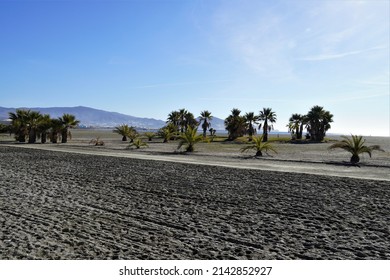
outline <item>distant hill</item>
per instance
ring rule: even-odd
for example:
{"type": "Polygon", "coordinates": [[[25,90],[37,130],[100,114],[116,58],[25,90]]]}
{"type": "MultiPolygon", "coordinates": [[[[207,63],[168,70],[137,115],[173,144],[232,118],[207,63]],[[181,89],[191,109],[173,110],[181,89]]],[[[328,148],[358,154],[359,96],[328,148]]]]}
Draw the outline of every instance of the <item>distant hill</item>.
{"type": "MultiPolygon", "coordinates": [[[[157,129],[166,125],[165,121],[149,118],[142,118],[123,114],[115,112],[112,112],[81,106],[75,107],[49,107],[45,108],[41,107],[36,107],[10,108],[0,107],[0,122],[1,122],[9,118],[9,112],[14,112],[18,109],[28,109],[38,111],[43,114],[49,114],[53,118],[59,117],[66,113],[75,115],[78,120],[80,120],[80,125],[87,127],[113,127],[125,124],[139,128],[152,129],[157,129]]],[[[224,130],[224,120],[214,117],[211,121],[211,127],[219,131],[224,130]]],[[[201,131],[201,126],[198,127],[201,131]]]]}
{"type": "MultiPolygon", "coordinates": [[[[30,109],[36,111],[38,111],[43,114],[50,114],[51,118],[56,118],[61,116],[65,113],[71,114],[75,115],[78,120],[80,120],[80,125],[88,127],[114,127],[123,124],[127,124],[138,128],[155,129],[160,128],[165,125],[164,121],[151,118],[142,118],[118,113],[114,112],[110,112],[82,106],[76,107],[56,107],[42,108],[38,107],[32,108],[22,108],[25,109],[30,109]]],[[[9,118],[9,112],[15,112],[16,108],[8,108],[0,107],[0,120],[2,121],[9,118]]]]}
{"type": "MultiPolygon", "coordinates": [[[[211,126],[212,128],[218,130],[216,131],[220,131],[225,130],[224,122],[225,121],[221,119],[216,117],[213,117],[211,121],[211,126]]],[[[198,130],[202,130],[201,125],[200,123],[198,130]]],[[[199,118],[198,116],[197,120],[199,121],[200,116],[199,118]]]]}

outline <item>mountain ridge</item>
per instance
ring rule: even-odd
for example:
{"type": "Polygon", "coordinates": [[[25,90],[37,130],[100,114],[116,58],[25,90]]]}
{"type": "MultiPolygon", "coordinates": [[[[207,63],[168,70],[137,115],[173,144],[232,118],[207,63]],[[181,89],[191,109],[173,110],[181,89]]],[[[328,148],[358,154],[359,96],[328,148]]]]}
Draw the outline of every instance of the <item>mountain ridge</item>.
{"type": "MultiPolygon", "coordinates": [[[[37,111],[43,114],[49,114],[53,118],[57,118],[61,116],[65,113],[76,115],[76,119],[80,120],[80,127],[94,127],[98,128],[107,127],[113,127],[125,124],[139,128],[148,129],[158,129],[166,125],[166,122],[158,119],[137,117],[116,112],[103,110],[85,106],[63,107],[27,107],[9,108],[0,106],[0,121],[3,121],[9,118],[9,112],[14,112],[18,109],[27,109],[37,111]]],[[[220,130],[224,130],[223,120],[216,117],[215,116],[211,122],[214,129],[220,130]]]]}
{"type": "Polygon", "coordinates": [[[49,114],[53,118],[57,118],[61,116],[65,113],[76,115],[76,119],[80,120],[80,127],[113,127],[124,124],[140,128],[151,129],[156,129],[165,125],[164,121],[152,118],[145,118],[137,117],[116,112],[107,111],[84,106],[76,106],[74,107],[24,107],[12,108],[0,107],[0,120],[8,119],[9,115],[8,112],[14,112],[18,109],[28,109],[38,111],[43,114],[49,114]]]}

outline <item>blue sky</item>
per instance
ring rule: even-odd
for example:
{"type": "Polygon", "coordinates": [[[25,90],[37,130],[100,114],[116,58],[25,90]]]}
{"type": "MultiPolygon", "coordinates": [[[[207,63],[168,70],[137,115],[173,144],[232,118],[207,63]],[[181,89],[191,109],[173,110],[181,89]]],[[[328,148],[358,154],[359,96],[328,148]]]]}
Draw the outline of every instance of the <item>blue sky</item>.
{"type": "Polygon", "coordinates": [[[388,0],[349,1],[339,0],[242,1],[212,0],[153,0],[104,1],[84,0],[8,1],[0,0],[0,107],[19,107],[86,106],[143,117],[151,117],[165,120],[170,111],[185,108],[197,115],[203,110],[210,110],[213,115],[225,119],[233,108],[239,108],[243,113],[252,111],[256,113],[264,107],[270,107],[278,114],[275,128],[284,131],[292,113],[306,114],[313,105],[321,105],[335,116],[330,132],[336,133],[390,136],[390,92],[389,88],[390,66],[389,48],[390,42],[390,9],[388,0]]]}

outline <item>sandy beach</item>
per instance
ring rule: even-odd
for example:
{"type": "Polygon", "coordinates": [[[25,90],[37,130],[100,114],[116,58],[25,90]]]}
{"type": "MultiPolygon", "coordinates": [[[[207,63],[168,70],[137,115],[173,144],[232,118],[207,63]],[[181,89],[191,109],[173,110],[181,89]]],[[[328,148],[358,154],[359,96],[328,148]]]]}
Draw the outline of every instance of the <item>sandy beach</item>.
{"type": "Polygon", "coordinates": [[[390,193],[386,153],[380,162],[363,163],[360,174],[378,172],[372,179],[359,178],[359,169],[323,163],[309,163],[299,157],[301,164],[281,158],[269,158],[260,162],[258,168],[248,168],[259,160],[240,155],[241,161],[235,166],[217,166],[213,161],[224,163],[237,162],[234,156],[229,160],[220,153],[211,158],[202,154],[202,149],[193,155],[171,154],[155,151],[161,158],[151,159],[153,148],[137,151],[122,151],[106,148],[84,147],[77,141],[72,145],[0,145],[0,259],[390,259],[390,193]],[[282,165],[294,166],[308,164],[305,173],[282,165]],[[318,173],[329,174],[345,168],[341,175],[325,176],[318,173]],[[280,169],[290,170],[294,172],[278,172],[276,168],[281,165],[280,169]],[[261,166],[264,162],[275,167],[261,166]],[[246,162],[248,166],[235,167],[246,162]]]}

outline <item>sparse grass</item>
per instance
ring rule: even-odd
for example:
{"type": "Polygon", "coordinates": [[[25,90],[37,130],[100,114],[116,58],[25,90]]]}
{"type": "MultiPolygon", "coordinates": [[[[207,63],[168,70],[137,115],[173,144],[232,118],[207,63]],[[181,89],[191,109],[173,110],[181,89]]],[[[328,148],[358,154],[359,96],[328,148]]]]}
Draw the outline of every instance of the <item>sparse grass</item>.
{"type": "MultiPolygon", "coordinates": [[[[289,136],[285,135],[281,136],[269,135],[268,138],[268,142],[272,142],[287,143],[291,141],[291,136],[287,135],[289,136]]],[[[297,140],[295,141],[299,141],[301,140],[297,140]]]]}
{"type": "MultiPolygon", "coordinates": [[[[222,142],[227,140],[227,137],[225,136],[213,136],[211,143],[212,142],[222,142]]],[[[212,137],[208,136],[206,136],[210,138],[212,137]]]]}
{"type": "Polygon", "coordinates": [[[145,132],[144,135],[148,140],[148,141],[152,141],[153,138],[157,136],[157,134],[153,132],[145,132]]]}

